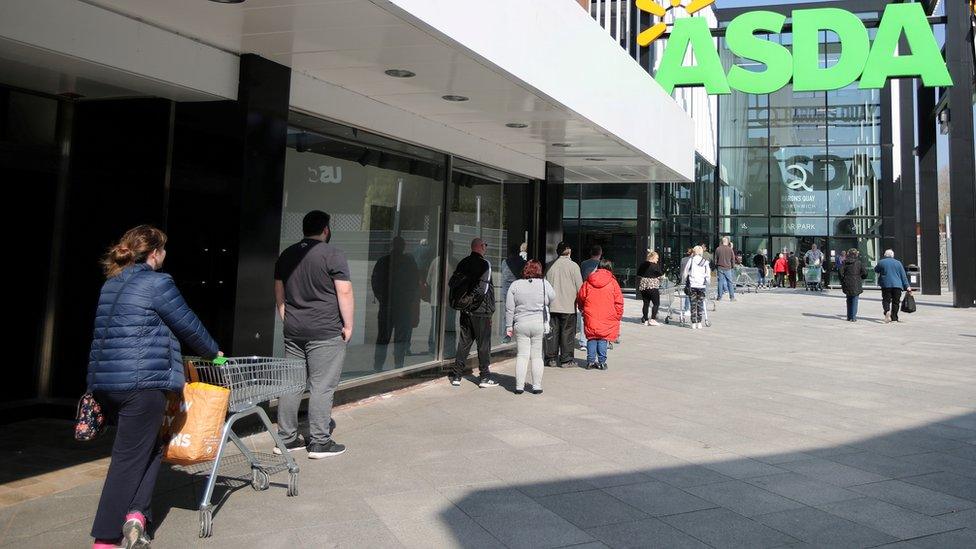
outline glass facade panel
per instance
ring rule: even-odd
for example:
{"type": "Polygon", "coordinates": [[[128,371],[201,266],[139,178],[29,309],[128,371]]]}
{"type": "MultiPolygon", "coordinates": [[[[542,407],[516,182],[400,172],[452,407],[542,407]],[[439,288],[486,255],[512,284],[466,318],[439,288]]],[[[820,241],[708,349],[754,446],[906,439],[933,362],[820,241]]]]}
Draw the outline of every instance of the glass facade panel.
{"type": "Polygon", "coordinates": [[[724,148],[720,150],[719,169],[719,215],[752,214],[767,215],[769,206],[769,150],[765,148],[724,148]]]}
{"type": "Polygon", "coordinates": [[[770,207],[772,215],[794,215],[798,216],[827,215],[828,205],[827,179],[829,158],[824,147],[790,147],[770,151],[770,207]]]}
{"type": "Polygon", "coordinates": [[[638,207],[638,202],[641,196],[642,184],[597,184],[582,186],[582,197],[580,203],[580,217],[584,219],[637,219],[638,207]]]}
{"type": "Polygon", "coordinates": [[[769,142],[771,147],[780,147],[802,145],[824,145],[827,139],[826,120],[826,95],[822,92],[794,92],[791,84],[769,96],[769,110],[770,116],[769,129],[770,135],[769,142]]]}
{"type": "Polygon", "coordinates": [[[604,220],[582,219],[580,223],[580,249],[573,252],[573,259],[577,261],[588,253],[590,246],[597,244],[603,247],[603,257],[610,260],[614,263],[614,273],[622,287],[633,288],[636,268],[638,264],[637,259],[637,224],[636,220],[619,219],[615,220],[604,220]]]}
{"type": "Polygon", "coordinates": [[[831,146],[827,162],[830,215],[843,216],[880,216],[879,178],[882,171],[881,164],[881,150],[880,146],[838,147],[831,146]]]}
{"type": "MultiPolygon", "coordinates": [[[[346,253],[357,304],[353,337],[348,346],[343,379],[359,377],[377,372],[431,361],[436,358],[437,317],[429,290],[438,280],[436,265],[445,165],[443,156],[430,153],[414,156],[373,145],[367,146],[296,128],[290,129],[285,169],[284,204],[281,233],[281,250],[302,239],[302,217],[311,209],[322,209],[331,215],[332,244],[346,253]]],[[[281,349],[280,330],[276,349],[281,349]]]]}

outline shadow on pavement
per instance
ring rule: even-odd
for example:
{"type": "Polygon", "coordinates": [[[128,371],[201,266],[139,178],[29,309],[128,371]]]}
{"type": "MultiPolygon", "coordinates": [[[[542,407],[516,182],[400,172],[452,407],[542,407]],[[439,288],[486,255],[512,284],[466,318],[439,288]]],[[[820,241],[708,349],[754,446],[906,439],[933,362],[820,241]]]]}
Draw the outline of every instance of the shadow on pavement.
{"type": "Polygon", "coordinates": [[[616,465],[609,450],[581,445],[556,464],[527,450],[509,460],[485,464],[489,471],[508,472],[507,481],[500,485],[457,487],[443,491],[453,504],[440,514],[440,521],[451,530],[455,547],[751,547],[873,547],[903,542],[896,547],[976,548],[976,413],[950,420],[833,447],[809,447],[797,452],[743,456],[737,459],[707,459],[708,446],[703,445],[704,462],[696,464],[651,449],[627,457],[629,461],[663,465],[631,468],[616,465]],[[583,466],[588,457],[595,472],[589,476],[560,472],[561,466],[583,466]]]}

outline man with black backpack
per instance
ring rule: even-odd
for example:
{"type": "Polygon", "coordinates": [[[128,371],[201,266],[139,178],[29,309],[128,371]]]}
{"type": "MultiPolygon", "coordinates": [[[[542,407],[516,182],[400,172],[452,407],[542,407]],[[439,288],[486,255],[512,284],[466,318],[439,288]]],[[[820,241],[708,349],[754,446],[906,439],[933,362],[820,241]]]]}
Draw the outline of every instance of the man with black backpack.
{"type": "Polygon", "coordinates": [[[477,344],[480,377],[479,384],[481,388],[495,387],[499,384],[491,378],[489,365],[491,344],[492,318],[495,308],[495,299],[490,262],[485,258],[487,245],[483,239],[475,238],[471,244],[472,253],[459,263],[449,282],[449,303],[453,309],[460,311],[458,347],[452,371],[449,377],[453,386],[460,386],[468,355],[472,344],[477,344]]]}

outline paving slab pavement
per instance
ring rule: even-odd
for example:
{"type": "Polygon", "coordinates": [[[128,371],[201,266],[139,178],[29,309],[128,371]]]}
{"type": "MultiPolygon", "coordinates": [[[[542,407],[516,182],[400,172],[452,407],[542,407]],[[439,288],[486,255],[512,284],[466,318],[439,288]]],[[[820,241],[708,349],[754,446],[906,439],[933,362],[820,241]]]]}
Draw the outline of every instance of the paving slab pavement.
{"type": "MultiPolygon", "coordinates": [[[[196,507],[203,479],[177,471],[164,471],[154,501],[156,548],[395,547],[974,547],[976,524],[976,312],[950,308],[948,298],[919,297],[919,311],[898,324],[881,323],[880,296],[864,294],[858,324],[845,323],[843,295],[773,290],[718,303],[710,315],[713,327],[698,331],[673,325],[639,326],[640,303],[627,299],[621,342],[610,353],[609,370],[546,369],[544,395],[514,395],[511,361],[497,366],[503,388],[479,389],[471,381],[456,389],[442,380],[336,412],[336,439],[350,447],[343,456],[313,462],[300,455],[300,495],[285,496],[286,474],[274,475],[270,490],[258,493],[241,481],[225,483],[211,539],[199,540],[196,507]]],[[[29,424],[0,427],[11,440],[0,447],[0,546],[86,547],[105,461],[69,459],[74,447],[31,440],[29,424]],[[53,494],[19,499],[33,485],[64,482],[65,489],[53,494]],[[43,473],[24,473],[30,459],[44,460],[43,473]]],[[[247,439],[259,452],[271,449],[268,436],[247,439]]],[[[227,472],[245,476],[246,467],[227,472]]]]}

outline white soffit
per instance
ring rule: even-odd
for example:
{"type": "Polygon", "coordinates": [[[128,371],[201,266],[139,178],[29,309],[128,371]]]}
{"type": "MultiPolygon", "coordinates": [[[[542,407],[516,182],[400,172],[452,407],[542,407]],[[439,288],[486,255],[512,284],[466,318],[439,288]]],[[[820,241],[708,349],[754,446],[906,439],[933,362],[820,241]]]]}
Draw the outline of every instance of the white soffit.
{"type": "Polygon", "coordinates": [[[535,177],[542,177],[545,160],[567,167],[569,179],[580,175],[580,181],[682,181],[694,178],[694,138],[692,121],[660,87],[574,0],[253,0],[231,5],[198,0],[84,0],[213,47],[239,53],[254,53],[294,68],[292,104],[299,109],[535,177]],[[393,78],[383,73],[388,69],[407,69],[417,74],[412,78],[393,78]],[[467,96],[469,101],[454,104],[440,98],[448,94],[467,96]],[[527,128],[506,128],[507,123],[527,124],[527,128]],[[570,143],[570,148],[553,147],[553,143],[570,143]],[[588,169],[599,178],[582,176],[588,169]]]}

